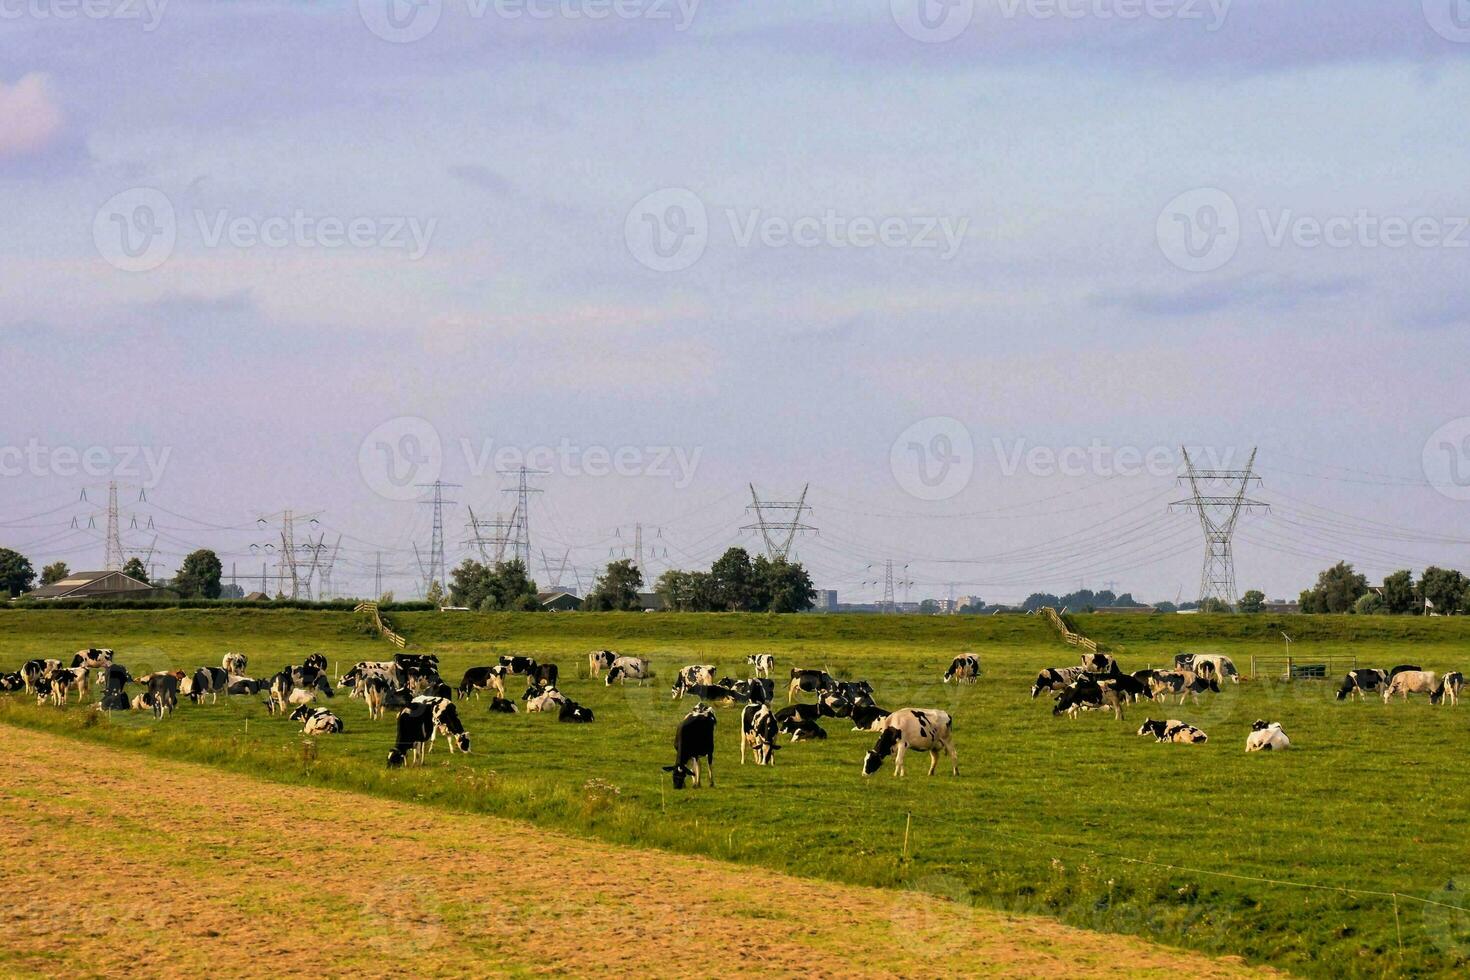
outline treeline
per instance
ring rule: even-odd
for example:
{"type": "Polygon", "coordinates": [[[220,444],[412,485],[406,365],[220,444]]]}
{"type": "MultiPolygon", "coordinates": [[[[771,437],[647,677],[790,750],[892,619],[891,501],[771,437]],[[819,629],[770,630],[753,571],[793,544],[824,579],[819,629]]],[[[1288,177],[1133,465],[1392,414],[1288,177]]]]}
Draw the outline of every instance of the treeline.
{"type": "Polygon", "coordinates": [[[1320,573],[1316,586],[1301,593],[1300,604],[1302,613],[1354,613],[1362,615],[1451,615],[1470,614],[1470,578],[1459,571],[1432,566],[1425,569],[1416,581],[1411,570],[1400,570],[1386,577],[1379,588],[1370,587],[1365,576],[1355,571],[1353,564],[1341,562],[1320,573]]]}
{"type": "Polygon", "coordinates": [[[800,563],[758,554],[753,560],[743,548],[729,548],[706,572],[668,570],[655,583],[655,590],[665,608],[674,611],[713,612],[758,612],[791,613],[805,611],[813,606],[816,593],[809,575],[800,563]]]}

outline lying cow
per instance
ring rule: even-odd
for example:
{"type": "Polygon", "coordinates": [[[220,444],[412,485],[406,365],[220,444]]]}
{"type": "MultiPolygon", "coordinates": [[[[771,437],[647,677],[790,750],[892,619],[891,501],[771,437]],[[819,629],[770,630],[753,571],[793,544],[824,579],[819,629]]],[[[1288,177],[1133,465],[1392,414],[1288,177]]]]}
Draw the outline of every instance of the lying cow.
{"type": "Polygon", "coordinates": [[[610,686],[616,682],[623,686],[629,678],[637,680],[640,688],[649,674],[649,662],[642,658],[627,656],[616,659],[606,672],[605,685],[610,686]]]}
{"type": "Polygon", "coordinates": [[[618,654],[610,650],[598,650],[588,653],[589,676],[595,678],[611,667],[618,658],[618,654]]]}
{"type": "Polygon", "coordinates": [[[1360,699],[1365,699],[1368,693],[1378,693],[1387,687],[1390,678],[1388,672],[1374,668],[1359,668],[1348,671],[1336,696],[1336,700],[1343,701],[1354,695],[1360,699]]]}
{"type": "Polygon", "coordinates": [[[527,712],[536,713],[549,711],[554,709],[559,710],[562,705],[570,703],[570,699],[555,688],[542,689],[530,687],[521,699],[527,702],[527,712]]]}
{"type": "Polygon", "coordinates": [[[1171,719],[1166,721],[1147,719],[1138,731],[1137,735],[1145,737],[1152,736],[1158,743],[1203,744],[1208,741],[1208,736],[1200,730],[1181,721],[1171,719]]]}
{"type": "Polygon", "coordinates": [[[241,676],[232,676],[226,689],[227,695],[231,696],[254,695],[269,690],[270,681],[241,676]]]}
{"type": "Polygon", "coordinates": [[[1258,720],[1253,724],[1251,733],[1247,737],[1245,749],[1246,753],[1261,751],[1280,751],[1290,747],[1290,742],[1279,723],[1269,723],[1263,720],[1258,720]]]}
{"type": "Polygon", "coordinates": [[[774,681],[768,678],[738,679],[726,677],[719,680],[717,685],[735,690],[752,702],[770,704],[774,699],[774,681]]]}
{"type": "Polygon", "coordinates": [[[1407,701],[1410,694],[1424,694],[1432,696],[1438,687],[1438,678],[1435,672],[1419,670],[1404,670],[1392,676],[1382,695],[1383,702],[1387,705],[1396,694],[1407,701]]]}
{"type": "Polygon", "coordinates": [[[489,706],[490,713],[498,713],[515,714],[518,710],[514,702],[502,697],[493,697],[489,706]]]}
{"type": "Polygon", "coordinates": [[[936,709],[920,709],[904,708],[890,714],[875,746],[865,754],[862,770],[866,777],[875,773],[889,754],[893,754],[895,760],[894,777],[902,777],[905,772],[904,760],[908,749],[928,751],[931,757],[930,776],[934,776],[941,751],[947,753],[952,761],[952,775],[958,776],[958,755],[953,743],[951,716],[946,712],[936,709]]]}
{"type": "Polygon", "coordinates": [[[502,673],[497,672],[497,668],[489,666],[479,666],[466,669],[457,691],[461,700],[469,698],[472,694],[478,699],[481,691],[493,691],[496,696],[503,698],[505,693],[502,673]]]}
{"type": "Polygon", "coordinates": [[[749,703],[750,699],[735,689],[713,684],[699,684],[688,687],[686,693],[696,697],[702,702],[727,706],[749,703]]]}
{"type": "Polygon", "coordinates": [[[1438,704],[1447,702],[1452,706],[1457,705],[1460,692],[1463,686],[1463,674],[1458,671],[1452,671],[1443,675],[1437,688],[1431,695],[1431,704],[1438,704]]]}
{"type": "Polygon", "coordinates": [[[680,669],[674,679],[671,691],[671,699],[681,699],[692,687],[699,686],[715,685],[716,666],[712,665],[690,665],[680,669]]]}
{"type": "Polygon", "coordinates": [[[954,680],[961,682],[974,683],[978,677],[980,670],[979,658],[972,654],[963,654],[954,658],[952,662],[942,679],[946,684],[954,680]]]}
{"type": "Polygon", "coordinates": [[[774,753],[778,748],[779,727],[774,716],[767,704],[748,704],[741,712],[741,764],[744,765],[747,747],[751,750],[756,764],[764,766],[774,765],[774,753]]]}
{"type": "Polygon", "coordinates": [[[671,773],[673,785],[676,790],[682,790],[691,775],[696,788],[701,785],[701,758],[705,759],[709,774],[709,784],[712,789],[715,785],[713,770],[714,737],[717,720],[713,711],[701,704],[687,714],[676,730],[674,741],[676,760],[674,765],[663,767],[663,771],[671,773]]]}
{"type": "Polygon", "coordinates": [[[752,667],[757,678],[771,678],[775,664],[774,655],[768,654],[752,654],[747,656],[746,663],[752,667]]]}
{"type": "Polygon", "coordinates": [[[594,711],[568,699],[561,706],[558,713],[558,721],[565,723],[594,723],[594,711]]]}
{"type": "Polygon", "coordinates": [[[201,704],[205,696],[211,697],[211,703],[217,703],[218,695],[221,691],[228,693],[229,676],[223,668],[200,667],[191,675],[185,677],[181,683],[181,692],[195,704],[201,704]]]}
{"type": "Polygon", "coordinates": [[[1063,667],[1061,668],[1046,668],[1039,673],[1031,690],[1031,698],[1035,698],[1044,691],[1062,691],[1080,678],[1086,671],[1080,667],[1063,667]]]}
{"type": "Polygon", "coordinates": [[[26,681],[21,672],[17,671],[8,673],[0,674],[0,692],[13,692],[23,690],[26,685],[26,681]]]}
{"type": "Polygon", "coordinates": [[[292,720],[302,723],[304,735],[338,734],[345,730],[341,719],[328,709],[302,705],[295,710],[290,716],[292,720]]]}

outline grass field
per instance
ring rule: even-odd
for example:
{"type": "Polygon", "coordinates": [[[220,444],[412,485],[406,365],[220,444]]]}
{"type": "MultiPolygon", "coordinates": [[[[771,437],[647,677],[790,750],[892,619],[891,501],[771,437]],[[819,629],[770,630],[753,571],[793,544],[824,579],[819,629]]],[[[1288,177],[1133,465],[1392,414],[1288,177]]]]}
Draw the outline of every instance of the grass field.
{"type": "MultiPolygon", "coordinates": [[[[392,738],[389,722],[371,723],[361,703],[337,698],[347,734],[309,742],[253,699],[182,709],[166,722],[121,714],[106,722],[75,706],[60,712],[0,698],[0,720],[292,782],[361,790],[416,803],[514,817],[596,838],[725,858],[806,877],[927,891],[995,908],[1050,915],[1074,926],[1119,932],[1322,976],[1451,975],[1470,966],[1470,916],[1412,899],[1467,905],[1470,807],[1463,762],[1470,743],[1470,708],[1336,703],[1331,684],[1248,681],[1196,706],[1138,706],[1122,724],[1100,716],[1058,721],[1027,690],[1039,667],[1076,661],[1039,619],[1027,617],[482,616],[423,613],[393,617],[416,649],[440,654],[446,677],[502,653],[523,652],[561,664],[564,690],[598,712],[595,726],[561,726],[549,715],[492,716],[475,701],[462,713],[476,744],[469,758],[435,752],[426,771],[388,772],[382,764],[392,738]],[[779,675],[795,664],[871,680],[884,707],[935,706],[954,713],[962,776],[926,778],[916,757],[905,780],[861,777],[858,763],[873,737],[831,722],[828,742],[783,747],[773,769],[738,765],[737,713],[721,711],[717,789],[674,793],[659,767],[672,761],[672,730],[690,703],[669,701],[667,677],[684,663],[713,662],[741,676],[745,653],[775,652],[779,675]],[[652,657],[661,679],[647,687],[608,688],[586,679],[586,651],[603,646],[652,657]],[[1162,746],[1132,734],[1149,714],[1191,721],[1211,734],[1206,747],[1162,746]],[[1242,745],[1252,719],[1280,720],[1295,744],[1292,752],[1246,756],[1242,745]],[[979,652],[985,675],[974,687],[943,686],[939,677],[953,654],[979,652]],[[1393,898],[1266,883],[1257,878],[1403,895],[1393,898]]],[[[337,664],[391,653],[350,614],[258,611],[60,611],[0,611],[0,667],[93,644],[113,646],[130,669],[216,664],[227,648],[248,653],[258,675],[321,649],[337,664]]],[[[1290,619],[1296,657],[1357,655],[1366,666],[1416,661],[1431,669],[1470,668],[1470,620],[1290,619]]],[[[1244,667],[1250,656],[1282,653],[1278,625],[1258,617],[1081,617],[1076,627],[1116,650],[1127,669],[1169,662],[1179,650],[1226,652],[1244,667]]]]}

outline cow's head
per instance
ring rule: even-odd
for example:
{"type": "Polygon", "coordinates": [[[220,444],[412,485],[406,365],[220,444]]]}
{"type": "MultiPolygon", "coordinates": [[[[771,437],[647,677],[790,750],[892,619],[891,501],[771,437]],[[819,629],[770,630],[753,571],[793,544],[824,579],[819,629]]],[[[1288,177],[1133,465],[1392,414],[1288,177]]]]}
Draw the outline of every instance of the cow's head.
{"type": "Polygon", "coordinates": [[[465,731],[451,736],[460,752],[466,753],[470,753],[470,736],[465,731]]]}
{"type": "Polygon", "coordinates": [[[889,727],[884,729],[874,746],[865,755],[863,763],[863,774],[868,777],[875,773],[880,767],[883,761],[892,751],[899,739],[901,734],[898,729],[889,727]]]}
{"type": "Polygon", "coordinates": [[[681,790],[685,788],[686,781],[693,775],[693,771],[688,767],[681,764],[663,767],[663,771],[671,773],[673,786],[677,790],[681,790]]]}

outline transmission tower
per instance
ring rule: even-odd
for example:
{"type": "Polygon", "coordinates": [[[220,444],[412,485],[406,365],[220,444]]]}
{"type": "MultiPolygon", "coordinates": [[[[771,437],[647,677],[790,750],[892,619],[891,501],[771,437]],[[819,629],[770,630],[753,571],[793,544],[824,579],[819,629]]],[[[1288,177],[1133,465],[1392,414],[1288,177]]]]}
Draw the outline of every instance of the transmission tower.
{"type": "Polygon", "coordinates": [[[421,570],[425,573],[425,594],[436,581],[442,585],[446,582],[445,568],[443,510],[445,504],[455,504],[443,498],[443,490],[460,486],[436,480],[433,484],[419,485],[422,489],[433,491],[431,499],[423,502],[432,504],[432,525],[429,560],[426,568],[420,559],[421,570]]]}
{"type": "Polygon", "coordinates": [[[531,470],[524,466],[515,470],[499,471],[505,475],[517,475],[517,483],[515,487],[505,489],[501,492],[517,494],[517,505],[511,519],[512,526],[511,532],[514,555],[528,572],[531,567],[531,549],[529,525],[529,494],[543,492],[529,485],[529,477],[533,476],[548,475],[543,471],[531,470]]]}
{"type": "Polygon", "coordinates": [[[506,550],[511,542],[511,533],[517,525],[516,514],[507,519],[503,513],[498,513],[495,520],[478,520],[472,509],[469,509],[470,519],[465,526],[471,535],[471,541],[476,547],[483,562],[498,565],[504,563],[506,550]],[[486,529],[495,532],[487,538],[483,533],[486,529]]]}
{"type": "Polygon", "coordinates": [[[880,612],[889,613],[894,612],[896,607],[893,568],[893,561],[890,559],[885,562],[885,570],[882,600],[880,604],[880,612]]]}
{"type": "Polygon", "coordinates": [[[117,571],[121,569],[124,562],[119,523],[118,496],[117,482],[109,483],[109,493],[105,550],[104,571],[117,571]]]}
{"type": "Polygon", "coordinates": [[[1186,471],[1181,483],[1187,479],[1192,495],[1189,499],[1174,502],[1170,508],[1183,507],[1196,511],[1205,535],[1206,550],[1203,565],[1199,600],[1202,606],[1210,599],[1219,600],[1233,610],[1238,601],[1232,546],[1232,537],[1241,512],[1269,506],[1246,496],[1251,484],[1261,482],[1252,470],[1257,450],[1252,451],[1246,467],[1239,470],[1209,470],[1196,468],[1187,450],[1182,449],[1186,471]]]}
{"type": "Polygon", "coordinates": [[[757,523],[741,527],[742,531],[760,531],[767,556],[771,560],[787,560],[797,532],[816,532],[817,528],[802,522],[803,513],[808,510],[805,500],[810,484],[804,487],[798,501],[761,501],[752,483],[750,487],[753,504],[746,508],[755,513],[757,523]],[[774,511],[794,511],[791,521],[772,521],[767,514],[774,511]]]}

